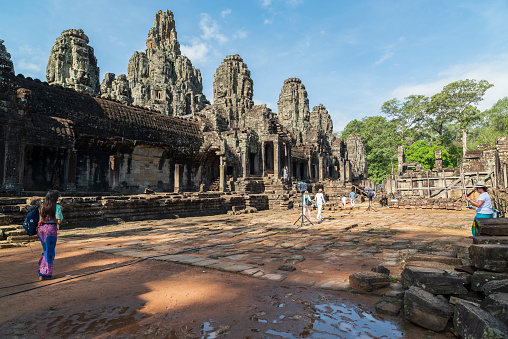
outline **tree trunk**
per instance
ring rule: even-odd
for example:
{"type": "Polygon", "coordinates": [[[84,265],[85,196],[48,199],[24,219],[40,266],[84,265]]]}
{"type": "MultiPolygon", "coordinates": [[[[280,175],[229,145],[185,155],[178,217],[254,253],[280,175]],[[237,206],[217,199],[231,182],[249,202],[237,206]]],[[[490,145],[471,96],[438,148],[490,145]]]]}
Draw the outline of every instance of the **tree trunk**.
{"type": "Polygon", "coordinates": [[[462,129],[463,134],[462,136],[463,152],[463,156],[464,158],[466,154],[467,142],[467,129],[465,128],[462,129]]]}

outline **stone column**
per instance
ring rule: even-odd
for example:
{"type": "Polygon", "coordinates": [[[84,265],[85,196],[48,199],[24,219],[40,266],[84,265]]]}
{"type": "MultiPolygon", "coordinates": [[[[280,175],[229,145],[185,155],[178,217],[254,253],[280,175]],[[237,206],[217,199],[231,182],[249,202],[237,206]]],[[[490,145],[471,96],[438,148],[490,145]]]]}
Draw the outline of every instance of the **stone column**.
{"type": "Polygon", "coordinates": [[[248,162],[247,161],[247,152],[241,152],[241,158],[242,166],[243,178],[246,178],[248,174],[247,169],[248,162]]]}
{"type": "Polygon", "coordinates": [[[24,153],[25,146],[20,140],[22,135],[21,130],[18,136],[14,136],[15,133],[9,133],[13,139],[9,139],[5,142],[6,146],[5,159],[4,163],[5,165],[5,189],[9,191],[14,191],[19,194],[23,188],[24,153]]]}
{"type": "Polygon", "coordinates": [[[226,168],[225,157],[224,155],[220,155],[220,163],[219,167],[220,171],[220,179],[219,188],[220,192],[225,192],[226,184],[226,168]]]}
{"type": "Polygon", "coordinates": [[[442,151],[441,149],[436,149],[435,152],[435,168],[436,170],[440,170],[443,168],[442,151]]]}
{"type": "Polygon", "coordinates": [[[261,167],[262,165],[261,171],[262,177],[264,177],[266,173],[265,172],[266,168],[265,159],[265,142],[262,142],[261,145],[261,167]]]}
{"type": "Polygon", "coordinates": [[[398,149],[398,166],[397,170],[398,174],[402,173],[403,171],[403,164],[405,161],[404,147],[403,146],[399,146],[398,149]]]}
{"type": "Polygon", "coordinates": [[[174,177],[174,192],[177,193],[181,193],[181,185],[182,185],[180,172],[181,172],[182,165],[180,164],[175,164],[174,177]]]}
{"type": "Polygon", "coordinates": [[[294,177],[293,172],[292,163],[293,165],[291,153],[291,148],[290,144],[286,144],[287,156],[288,177],[290,179],[294,177]]]}
{"type": "Polygon", "coordinates": [[[312,157],[313,156],[309,155],[308,164],[308,179],[312,179],[312,157]]]}
{"type": "Polygon", "coordinates": [[[280,176],[280,166],[279,155],[280,145],[278,140],[276,141],[274,141],[274,170],[275,178],[277,178],[277,180],[280,176]]]}
{"type": "Polygon", "coordinates": [[[320,182],[323,182],[324,180],[324,169],[323,164],[324,166],[324,160],[322,155],[319,155],[318,162],[318,178],[320,182]]]}
{"type": "MultiPolygon", "coordinates": [[[[65,166],[64,170],[65,172],[65,190],[71,192],[76,192],[76,177],[77,163],[77,159],[76,150],[72,149],[67,150],[65,166]]],[[[117,158],[114,165],[119,168],[118,160],[117,158]]],[[[119,181],[118,174],[116,178],[118,183],[119,181]]]]}

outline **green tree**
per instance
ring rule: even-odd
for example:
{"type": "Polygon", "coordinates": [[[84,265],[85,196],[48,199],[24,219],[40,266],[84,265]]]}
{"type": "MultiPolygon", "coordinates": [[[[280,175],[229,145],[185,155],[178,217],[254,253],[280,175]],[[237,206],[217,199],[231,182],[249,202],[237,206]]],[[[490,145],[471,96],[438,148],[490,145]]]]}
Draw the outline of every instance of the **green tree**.
{"type": "Polygon", "coordinates": [[[469,148],[474,149],[477,145],[488,143],[494,145],[496,138],[507,135],[508,129],[508,97],[499,100],[490,108],[482,112],[482,121],[472,132],[472,142],[469,148]]]}
{"type": "Polygon", "coordinates": [[[405,152],[406,162],[418,162],[424,166],[425,170],[429,170],[435,168],[435,151],[441,148],[442,152],[443,167],[448,167],[451,165],[450,156],[444,147],[440,145],[430,145],[427,141],[421,140],[417,141],[407,148],[405,152]]]}
{"type": "Polygon", "coordinates": [[[390,117],[392,121],[397,124],[397,132],[400,136],[401,140],[407,145],[411,145],[415,140],[421,137],[423,132],[422,127],[427,109],[428,111],[429,98],[423,95],[411,95],[405,98],[405,101],[401,102],[396,99],[392,99],[385,102],[382,106],[381,111],[390,117]]]}
{"type": "Polygon", "coordinates": [[[372,117],[367,117],[361,120],[355,119],[348,123],[341,134],[341,138],[346,140],[349,135],[354,134],[360,134],[364,143],[366,154],[369,178],[378,184],[389,174],[393,172],[395,166],[394,164],[397,154],[397,147],[401,142],[399,134],[397,134],[397,126],[395,122],[388,121],[384,116],[374,116],[372,117]]]}
{"type": "Polygon", "coordinates": [[[441,92],[432,96],[427,113],[431,126],[441,137],[444,133],[444,128],[447,123],[456,123],[458,127],[462,132],[463,156],[467,148],[467,138],[468,128],[481,120],[481,116],[480,112],[475,106],[482,100],[486,91],[493,86],[485,80],[474,80],[466,79],[453,82],[445,86],[441,92]]]}

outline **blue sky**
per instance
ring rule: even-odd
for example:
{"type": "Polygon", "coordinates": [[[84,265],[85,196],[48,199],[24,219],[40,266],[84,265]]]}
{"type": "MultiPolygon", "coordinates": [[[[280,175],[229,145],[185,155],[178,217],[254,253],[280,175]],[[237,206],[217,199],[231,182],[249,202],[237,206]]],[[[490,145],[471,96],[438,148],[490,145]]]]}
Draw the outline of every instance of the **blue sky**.
{"type": "Polygon", "coordinates": [[[169,9],[174,13],[178,38],[183,52],[202,73],[205,96],[212,101],[212,86],[215,70],[227,54],[240,54],[249,67],[254,83],[254,99],[256,104],[266,103],[276,113],[279,93],[285,78],[299,77],[307,88],[311,108],[321,103],[326,106],[332,117],[335,131],[339,131],[351,120],[379,114],[382,103],[394,97],[401,99],[411,94],[433,95],[449,82],[467,78],[484,79],[496,85],[487,94],[479,108],[486,109],[508,93],[508,1],[414,1],[276,0],[232,0],[116,1],[24,0],[4,2],[0,14],[0,36],[12,56],[16,73],[45,80],[45,70],[51,47],[64,29],[82,28],[89,37],[100,67],[102,81],[106,72],[127,73],[128,62],[134,51],[144,50],[146,37],[157,11],[169,9]]]}

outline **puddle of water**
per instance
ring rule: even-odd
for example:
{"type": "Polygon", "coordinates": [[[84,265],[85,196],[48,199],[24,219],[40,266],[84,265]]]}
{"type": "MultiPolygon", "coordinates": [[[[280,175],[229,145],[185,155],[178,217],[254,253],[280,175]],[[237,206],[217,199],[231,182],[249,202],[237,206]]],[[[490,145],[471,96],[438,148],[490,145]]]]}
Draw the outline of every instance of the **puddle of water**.
{"type": "Polygon", "coordinates": [[[216,335],[213,327],[210,322],[204,322],[202,326],[202,329],[200,339],[215,339],[216,337],[216,335]]]}
{"type": "MultiPolygon", "coordinates": [[[[302,331],[297,336],[291,333],[269,330],[264,333],[279,337],[291,339],[302,338],[321,338],[325,339],[340,338],[350,339],[357,338],[402,338],[405,334],[397,329],[397,325],[389,321],[378,318],[369,313],[354,306],[349,307],[344,304],[338,304],[326,303],[324,304],[312,305],[315,310],[312,318],[302,331]]],[[[273,321],[277,323],[284,318],[279,316],[279,321],[273,321]]]]}

